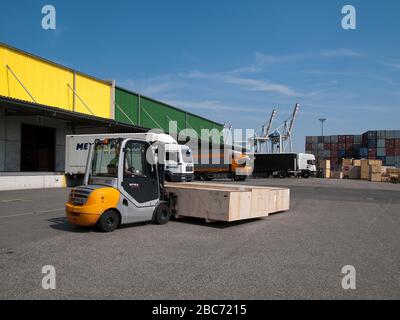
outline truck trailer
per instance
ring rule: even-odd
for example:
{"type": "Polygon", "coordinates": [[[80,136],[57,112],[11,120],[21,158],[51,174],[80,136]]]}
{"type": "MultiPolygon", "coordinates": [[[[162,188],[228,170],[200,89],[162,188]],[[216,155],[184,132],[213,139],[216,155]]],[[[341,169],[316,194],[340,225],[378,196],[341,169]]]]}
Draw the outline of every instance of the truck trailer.
{"type": "Polygon", "coordinates": [[[282,178],[294,176],[299,177],[308,178],[316,175],[316,160],[314,155],[301,153],[273,153],[269,154],[255,154],[253,177],[267,177],[274,176],[282,178]]]}
{"type": "Polygon", "coordinates": [[[194,180],[194,169],[192,153],[189,147],[185,145],[179,145],[175,139],[169,135],[161,133],[148,133],[130,133],[112,134],[66,135],[66,148],[65,171],[68,180],[72,181],[76,180],[77,184],[81,183],[86,170],[86,163],[90,147],[93,145],[96,139],[129,138],[144,140],[154,146],[161,145],[165,145],[165,177],[167,181],[175,182],[190,181],[194,180]]]}

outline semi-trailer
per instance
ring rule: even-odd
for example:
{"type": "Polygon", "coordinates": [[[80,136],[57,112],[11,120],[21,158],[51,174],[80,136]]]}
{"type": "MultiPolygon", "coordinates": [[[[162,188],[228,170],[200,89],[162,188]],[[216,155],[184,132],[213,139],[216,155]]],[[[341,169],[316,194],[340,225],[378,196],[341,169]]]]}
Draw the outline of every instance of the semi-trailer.
{"type": "Polygon", "coordinates": [[[316,175],[316,160],[314,155],[301,153],[273,153],[269,154],[255,154],[253,176],[258,177],[263,177],[276,176],[282,178],[294,176],[296,177],[300,176],[304,178],[308,178],[316,175]]]}

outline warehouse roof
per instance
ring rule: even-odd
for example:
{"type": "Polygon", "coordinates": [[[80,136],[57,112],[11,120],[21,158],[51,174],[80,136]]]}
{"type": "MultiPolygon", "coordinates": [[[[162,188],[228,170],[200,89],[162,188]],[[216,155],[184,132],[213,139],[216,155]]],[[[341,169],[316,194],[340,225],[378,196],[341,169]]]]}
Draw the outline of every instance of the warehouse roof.
{"type": "Polygon", "coordinates": [[[95,126],[104,125],[121,132],[145,132],[150,129],[144,127],[131,125],[113,120],[81,113],[70,111],[63,109],[15,99],[2,96],[0,96],[0,109],[5,109],[9,116],[13,115],[24,116],[22,115],[33,116],[41,116],[60,119],[71,123],[78,126],[80,125],[84,126],[91,125],[95,126]]]}

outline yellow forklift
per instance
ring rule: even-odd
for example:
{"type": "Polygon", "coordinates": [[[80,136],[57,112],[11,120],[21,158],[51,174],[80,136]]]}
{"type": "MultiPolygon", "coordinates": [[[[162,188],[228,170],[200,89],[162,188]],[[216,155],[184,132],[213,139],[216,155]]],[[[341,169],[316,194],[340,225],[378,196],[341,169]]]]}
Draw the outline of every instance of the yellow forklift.
{"type": "Polygon", "coordinates": [[[161,145],[151,144],[144,140],[125,138],[97,139],[90,149],[87,162],[84,185],[72,189],[66,207],[66,215],[69,222],[79,226],[97,226],[101,231],[112,232],[122,224],[149,221],[159,224],[165,224],[171,219],[171,207],[170,203],[173,198],[165,192],[164,183],[164,165],[158,162],[158,158],[163,159],[162,153],[165,152],[161,145]]]}

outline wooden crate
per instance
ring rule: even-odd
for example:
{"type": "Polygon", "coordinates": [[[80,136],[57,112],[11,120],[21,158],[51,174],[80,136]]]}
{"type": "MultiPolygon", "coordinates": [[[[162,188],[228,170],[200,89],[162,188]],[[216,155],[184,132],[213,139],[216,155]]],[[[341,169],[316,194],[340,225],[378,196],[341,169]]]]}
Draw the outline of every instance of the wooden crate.
{"type": "Polygon", "coordinates": [[[353,159],[347,159],[343,158],[342,160],[342,164],[343,168],[345,166],[349,166],[353,165],[353,159]]]}
{"type": "Polygon", "coordinates": [[[382,171],[382,166],[380,165],[370,165],[369,168],[369,172],[372,173],[380,173],[381,175],[382,171]]]}
{"type": "Polygon", "coordinates": [[[290,206],[290,190],[286,188],[280,188],[221,184],[199,183],[166,183],[166,189],[177,196],[176,215],[190,217],[203,218],[207,221],[224,221],[228,222],[256,218],[265,217],[270,214],[289,210],[290,206]]]}
{"type": "Polygon", "coordinates": [[[330,176],[331,179],[343,179],[343,172],[339,171],[331,171],[330,176]]]}
{"type": "Polygon", "coordinates": [[[370,166],[382,166],[382,161],[380,160],[362,159],[361,162],[361,179],[366,180],[370,180],[370,166]]]}
{"type": "Polygon", "coordinates": [[[379,173],[375,173],[371,172],[370,175],[369,180],[373,182],[382,182],[382,175],[379,171],[379,173]]]}

